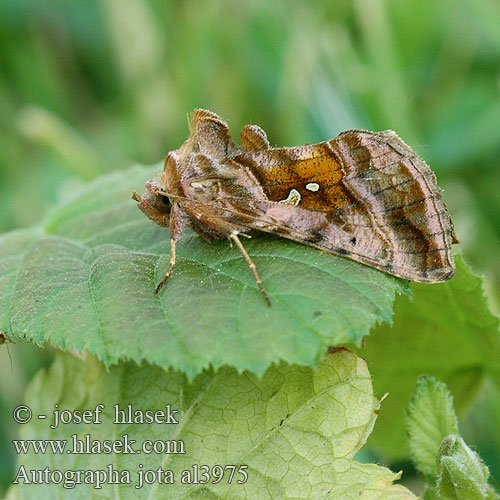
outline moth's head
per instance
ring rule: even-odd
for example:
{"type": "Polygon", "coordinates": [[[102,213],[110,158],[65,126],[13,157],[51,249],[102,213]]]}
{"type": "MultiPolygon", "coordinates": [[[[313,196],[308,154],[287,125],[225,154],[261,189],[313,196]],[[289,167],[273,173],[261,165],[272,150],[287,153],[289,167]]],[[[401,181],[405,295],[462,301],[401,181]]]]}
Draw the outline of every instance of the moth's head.
{"type": "Polygon", "coordinates": [[[169,218],[172,205],[170,199],[167,195],[160,178],[158,177],[146,182],[147,191],[140,197],[135,191],[132,198],[138,202],[138,208],[150,219],[157,224],[167,227],[169,226],[169,218]]]}
{"type": "Polygon", "coordinates": [[[150,203],[154,208],[162,213],[170,213],[171,207],[171,201],[167,194],[162,182],[161,177],[158,177],[146,182],[145,186],[147,189],[147,193],[144,194],[152,201],[150,203]]]}

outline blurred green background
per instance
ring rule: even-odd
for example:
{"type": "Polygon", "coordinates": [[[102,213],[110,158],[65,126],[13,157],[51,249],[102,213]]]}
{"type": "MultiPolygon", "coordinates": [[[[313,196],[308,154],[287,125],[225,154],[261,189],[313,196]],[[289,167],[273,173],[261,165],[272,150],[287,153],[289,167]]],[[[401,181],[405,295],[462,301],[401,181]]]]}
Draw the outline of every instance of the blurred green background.
{"type": "MultiPolygon", "coordinates": [[[[197,106],[213,110],[227,120],[236,138],[245,123],[261,124],[273,145],[294,145],[330,139],[346,128],[393,129],[420,153],[437,174],[468,262],[485,276],[485,287],[494,310],[500,311],[500,2],[496,0],[346,0],[301,2],[297,0],[210,1],[112,0],[1,0],[0,9],[0,232],[38,224],[54,204],[70,195],[74,188],[105,172],[126,168],[134,163],[155,163],[187,137],[186,114],[197,106]]],[[[14,462],[10,442],[16,430],[10,419],[11,408],[22,400],[23,388],[36,369],[50,360],[50,353],[30,346],[0,347],[0,485],[10,483],[14,462]]],[[[492,470],[496,484],[500,481],[500,397],[497,389],[489,384],[463,421],[465,437],[477,447],[492,470]]]]}

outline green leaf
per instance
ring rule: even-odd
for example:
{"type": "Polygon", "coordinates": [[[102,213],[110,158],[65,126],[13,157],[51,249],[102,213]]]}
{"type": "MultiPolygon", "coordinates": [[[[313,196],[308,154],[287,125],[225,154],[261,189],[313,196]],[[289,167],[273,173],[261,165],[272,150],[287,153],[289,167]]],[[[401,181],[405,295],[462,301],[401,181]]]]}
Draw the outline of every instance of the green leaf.
{"type": "MultiPolygon", "coordinates": [[[[379,403],[373,396],[371,380],[365,361],[347,350],[337,350],[328,355],[315,369],[282,364],[269,368],[261,379],[250,373],[239,374],[232,368],[204,371],[189,385],[185,375],[173,370],[167,372],[147,364],[143,367],[123,362],[107,371],[94,357],[82,362],[67,355],[59,355],[48,372],[41,371],[28,389],[26,403],[33,412],[33,421],[21,428],[21,439],[69,439],[68,449],[72,448],[71,435],[77,434],[79,440],[88,433],[92,440],[121,440],[126,433],[129,440],[135,440],[134,449],[138,449],[145,440],[175,441],[184,445],[185,454],[75,454],[31,453],[19,456],[18,470],[29,475],[31,470],[105,470],[109,463],[116,470],[130,470],[132,484],[103,485],[102,490],[94,490],[91,485],[76,485],[71,498],[172,499],[225,500],[284,499],[417,499],[413,494],[401,486],[391,484],[401,476],[374,464],[360,464],[352,458],[364,444],[374,425],[379,403]],[[235,480],[244,478],[237,474],[230,485],[226,478],[217,484],[181,484],[182,470],[192,470],[193,465],[247,465],[248,481],[238,485],[235,480]],[[167,405],[180,413],[174,414],[179,424],[112,424],[115,403],[122,409],[131,404],[134,410],[161,410],[167,405]],[[100,425],[69,423],[50,430],[52,412],[57,402],[59,410],[92,410],[99,404],[104,404],[100,425]],[[172,470],[175,484],[151,484],[135,489],[141,463],[144,470],[172,470]],[[36,418],[40,414],[48,415],[47,421],[36,418]]],[[[8,497],[21,499],[58,498],[63,490],[60,484],[24,484],[21,479],[8,497]]]]}
{"type": "Polygon", "coordinates": [[[432,486],[426,485],[423,492],[422,496],[423,500],[444,500],[439,494],[436,487],[432,486]]]}
{"type": "Polygon", "coordinates": [[[411,399],[407,416],[407,428],[409,436],[409,444],[411,457],[418,469],[427,476],[424,491],[424,500],[493,500],[498,498],[493,488],[488,485],[489,469],[481,460],[478,454],[471,450],[458,433],[458,421],[453,408],[453,399],[445,384],[430,376],[421,376],[418,381],[416,390],[411,399]]]}
{"type": "Polygon", "coordinates": [[[369,363],[377,395],[389,392],[376,429],[369,444],[394,457],[405,457],[405,450],[401,445],[405,440],[404,417],[411,393],[419,376],[425,373],[445,382],[453,395],[456,409],[458,414],[472,403],[484,378],[490,375],[500,386],[500,343],[499,320],[490,311],[481,286],[481,279],[474,275],[461,258],[456,256],[457,272],[453,279],[443,284],[427,285],[413,284],[413,299],[410,303],[404,296],[396,302],[393,327],[383,326],[377,327],[367,339],[366,346],[360,353],[369,363]]]}
{"type": "Polygon", "coordinates": [[[451,500],[486,500],[491,491],[487,483],[489,473],[488,469],[482,462],[479,456],[472,450],[467,445],[461,437],[457,435],[450,435],[443,440],[437,456],[439,473],[437,488],[440,494],[445,498],[451,500]]]}
{"type": "Polygon", "coordinates": [[[177,248],[177,268],[159,297],[152,292],[164,274],[169,260],[169,231],[153,224],[137,208],[130,196],[133,189],[141,190],[145,181],[157,174],[159,167],[137,167],[130,170],[102,177],[89,185],[52,213],[42,231],[28,230],[9,233],[0,238],[0,328],[12,337],[41,343],[48,342],[61,349],[87,350],[108,364],[127,359],[181,369],[191,377],[210,365],[216,368],[226,364],[261,374],[274,362],[281,360],[304,365],[314,365],[330,345],[358,344],[376,322],[391,321],[394,296],[410,291],[407,282],[346,259],[279,238],[259,236],[243,242],[256,264],[273,304],[268,308],[243,257],[224,240],[209,244],[192,232],[186,232],[177,248]]]}
{"type": "Polygon", "coordinates": [[[458,421],[453,406],[453,399],[445,384],[430,376],[423,376],[418,379],[416,389],[410,401],[407,414],[406,425],[411,459],[422,473],[431,477],[437,477],[437,465],[436,458],[442,442],[445,437],[458,432],[458,421]]]}
{"type": "Polygon", "coordinates": [[[489,379],[481,389],[480,398],[475,403],[473,408],[462,418],[460,427],[462,436],[467,443],[471,443],[490,469],[492,484],[500,485],[500,448],[497,443],[500,443],[500,387],[493,384],[489,379]]]}

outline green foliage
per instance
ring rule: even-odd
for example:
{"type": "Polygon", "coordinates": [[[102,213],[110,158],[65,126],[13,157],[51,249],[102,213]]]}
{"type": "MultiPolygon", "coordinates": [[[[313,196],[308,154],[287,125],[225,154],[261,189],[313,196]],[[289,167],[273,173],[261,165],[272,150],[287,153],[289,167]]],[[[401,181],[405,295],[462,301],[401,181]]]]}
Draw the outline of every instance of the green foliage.
{"type": "Polygon", "coordinates": [[[207,243],[194,233],[186,234],[178,246],[178,262],[173,275],[160,295],[154,295],[155,284],[161,280],[169,261],[169,231],[151,223],[137,208],[129,194],[157,172],[157,168],[138,168],[100,178],[81,191],[73,200],[56,209],[45,224],[44,231],[26,230],[9,233],[0,238],[0,328],[16,339],[50,343],[59,348],[86,349],[108,363],[129,359],[180,369],[192,377],[210,364],[216,368],[226,364],[262,374],[272,362],[283,360],[293,363],[313,365],[330,345],[358,344],[376,322],[391,321],[394,296],[410,291],[406,282],[349,260],[282,239],[258,236],[244,243],[257,266],[273,303],[271,308],[267,307],[241,254],[226,241],[207,243]]]}
{"type": "Polygon", "coordinates": [[[410,401],[406,423],[412,459],[419,470],[427,476],[424,495],[424,500],[495,500],[499,498],[493,488],[488,485],[489,470],[483,463],[477,453],[470,449],[458,433],[458,423],[453,407],[452,397],[445,384],[430,376],[421,376],[418,381],[416,390],[410,401]]]}
{"type": "MultiPolygon", "coordinates": [[[[373,396],[370,374],[364,361],[348,351],[340,350],[329,355],[314,369],[281,364],[270,368],[261,379],[250,373],[239,374],[232,368],[204,371],[190,384],[181,372],[162,370],[148,365],[140,367],[132,363],[121,363],[108,371],[92,357],[83,362],[66,355],[59,355],[48,372],[39,374],[28,389],[26,401],[36,415],[41,413],[50,415],[55,403],[67,410],[94,408],[99,402],[105,405],[100,424],[66,424],[50,431],[48,420],[35,419],[21,430],[21,438],[69,439],[71,448],[71,435],[77,434],[80,440],[87,433],[94,439],[122,439],[125,434],[137,443],[135,450],[147,439],[183,442],[185,454],[139,454],[115,455],[114,467],[130,470],[133,485],[103,485],[103,490],[93,490],[92,486],[78,485],[71,492],[73,498],[119,498],[123,499],[164,498],[211,500],[222,499],[329,499],[334,500],[417,499],[407,489],[391,484],[401,476],[377,465],[358,463],[352,459],[372,430],[380,403],[373,396]],[[248,465],[248,482],[229,484],[224,480],[217,484],[183,485],[180,481],[182,471],[192,469],[192,465],[248,465]],[[124,408],[130,403],[134,409],[151,410],[160,409],[167,402],[180,412],[176,415],[179,424],[158,424],[112,425],[114,403],[124,408]],[[156,483],[135,489],[140,463],[144,470],[172,470],[177,483],[170,485],[156,483]]],[[[50,470],[105,470],[111,458],[104,454],[50,454],[50,470]]],[[[58,497],[61,485],[18,484],[8,497],[26,500],[58,497]]],[[[19,457],[19,462],[27,469],[44,469],[47,465],[47,455],[31,453],[19,457]]]]}
{"type": "Polygon", "coordinates": [[[479,453],[481,457],[490,469],[491,477],[491,483],[495,486],[497,490],[500,490],[500,483],[495,474],[498,452],[498,443],[500,443],[500,392],[495,384],[489,378],[483,386],[478,398],[473,407],[472,411],[468,411],[461,419],[460,425],[462,438],[468,443],[479,453]]]}
{"type": "MultiPolygon", "coordinates": [[[[156,162],[186,139],[185,115],[195,107],[211,108],[229,121],[232,131],[251,121],[264,127],[272,144],[291,145],[327,139],[348,128],[394,129],[425,158],[436,172],[468,263],[485,274],[484,286],[494,311],[500,311],[500,196],[498,62],[500,55],[500,3],[495,0],[367,0],[307,3],[296,1],[211,2],[140,0],[61,2],[3,0],[0,7],[0,232],[40,223],[49,208],[57,205],[56,218],[62,215],[60,201],[73,197],[74,189],[91,178],[135,164],[156,162]]],[[[498,323],[487,311],[480,284],[459,261],[459,273],[448,285],[414,286],[414,302],[398,299],[394,327],[377,326],[361,355],[369,359],[377,395],[389,392],[371,442],[387,456],[405,457],[403,419],[410,391],[420,373],[432,374],[448,383],[460,413],[468,409],[479,391],[480,402],[460,425],[467,442],[476,444],[498,484],[500,478],[498,352],[498,323]]],[[[78,314],[88,303],[64,303],[67,280],[80,279],[68,296],[77,299],[84,286],[85,267],[99,259],[90,243],[82,263],[86,226],[78,226],[79,240],[65,233],[51,239],[47,233],[63,228],[65,216],[39,231],[13,232],[0,240],[0,327],[9,336],[35,333],[38,341],[48,340],[64,348],[76,345],[106,354],[141,356],[155,342],[164,345],[156,325],[144,335],[130,335],[136,317],[123,318],[123,348],[114,335],[102,337],[78,330],[78,314]],[[67,259],[59,266],[32,253],[33,261],[68,270],[44,289],[45,272],[26,261],[17,278],[8,269],[19,269],[25,248],[35,249],[42,239],[67,259]],[[62,316],[54,325],[53,304],[42,297],[46,291],[69,320],[63,332],[62,316]],[[7,290],[18,279],[33,301],[7,290]],[[29,269],[34,291],[22,276],[29,269]]],[[[244,363],[249,350],[256,349],[250,363],[261,373],[280,349],[291,359],[312,359],[330,339],[306,326],[278,337],[253,338],[250,346],[239,345],[232,330],[219,340],[202,330],[184,348],[198,357],[197,366],[206,366],[206,350],[232,356],[235,363],[244,363]],[[257,341],[270,348],[258,359],[257,341]]],[[[0,347],[0,477],[4,489],[12,477],[11,439],[15,437],[11,411],[29,374],[52,353],[17,343],[0,347]]],[[[100,246],[116,262],[147,246],[152,233],[155,244],[153,260],[137,260],[143,272],[125,267],[144,291],[160,279],[169,256],[164,230],[124,234],[142,214],[123,203],[129,194],[128,187],[112,202],[124,212],[122,239],[136,240],[138,247],[100,246]]],[[[195,294],[210,286],[207,276],[221,282],[220,272],[198,261],[187,262],[191,249],[200,245],[209,260],[219,251],[228,257],[238,255],[223,245],[207,245],[188,235],[173,283],[189,271],[195,294]]],[[[339,340],[367,328],[390,311],[393,291],[383,298],[383,309],[365,303],[360,309],[368,315],[329,318],[339,340]],[[350,333],[339,331],[343,321],[350,333]]],[[[269,257],[259,259],[259,249],[288,243],[261,237],[247,243],[263,272],[276,265],[269,257]]],[[[231,269],[248,284],[248,295],[261,305],[245,263],[237,260],[231,269]]],[[[348,266],[348,272],[363,268],[329,256],[329,262],[348,266]]],[[[110,269],[101,258],[98,278],[105,279],[110,269]]],[[[351,299],[352,290],[334,277],[336,285],[351,299]]],[[[103,329],[118,321],[111,307],[103,329]]],[[[234,285],[228,276],[223,284],[227,294],[234,285]]],[[[134,188],[140,191],[143,181],[139,172],[134,188]]],[[[119,272],[111,282],[120,287],[119,272]]],[[[105,240],[109,226],[97,237],[105,240]]],[[[98,288],[104,299],[106,283],[98,288]]],[[[174,353],[180,362],[186,353],[174,353]]],[[[226,321],[227,311],[217,312],[226,321]]]]}
{"type": "Polygon", "coordinates": [[[384,409],[370,443],[389,455],[402,458],[406,453],[401,444],[405,440],[404,417],[411,393],[419,376],[424,372],[446,382],[453,395],[456,407],[460,411],[469,408],[486,377],[491,377],[500,388],[500,343],[499,320],[491,313],[482,289],[482,279],[474,275],[458,255],[456,256],[457,272],[453,279],[443,284],[428,285],[412,284],[412,301],[402,296],[395,304],[394,321],[392,327],[380,324],[367,339],[366,348],[359,352],[368,362],[374,378],[375,391],[380,394],[389,392],[384,409]]]}
{"type": "Polygon", "coordinates": [[[423,376],[418,379],[416,389],[410,401],[407,413],[406,424],[410,454],[411,459],[422,473],[435,478],[437,474],[437,465],[436,458],[442,442],[448,435],[458,433],[458,421],[453,406],[453,400],[451,394],[444,383],[438,382],[433,377],[423,376]]]}
{"type": "Polygon", "coordinates": [[[486,500],[488,496],[492,492],[487,483],[489,473],[488,469],[482,462],[479,456],[469,448],[460,436],[450,435],[444,439],[437,455],[438,469],[438,480],[437,489],[443,498],[453,500],[486,500]]]}

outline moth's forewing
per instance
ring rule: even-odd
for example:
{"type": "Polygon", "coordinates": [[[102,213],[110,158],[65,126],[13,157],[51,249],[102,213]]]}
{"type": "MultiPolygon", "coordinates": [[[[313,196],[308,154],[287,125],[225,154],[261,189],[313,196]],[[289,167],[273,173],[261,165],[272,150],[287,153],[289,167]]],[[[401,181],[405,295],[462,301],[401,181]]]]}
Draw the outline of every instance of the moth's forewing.
{"type": "Polygon", "coordinates": [[[242,175],[239,186],[234,183],[223,184],[218,203],[230,202],[238,216],[232,216],[247,226],[315,246],[340,255],[346,255],[353,259],[406,279],[423,282],[440,282],[451,278],[455,270],[450,248],[454,238],[452,223],[444,205],[434,174],[423,160],[393,132],[376,133],[366,131],[354,130],[342,133],[336,139],[315,145],[242,153],[226,160],[248,175],[242,175]]]}

